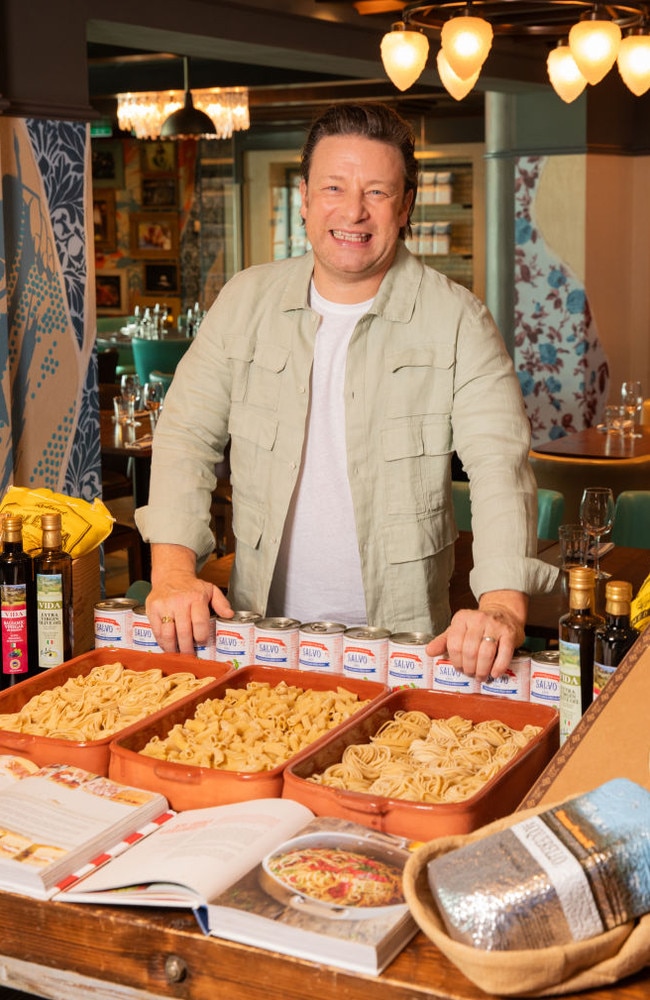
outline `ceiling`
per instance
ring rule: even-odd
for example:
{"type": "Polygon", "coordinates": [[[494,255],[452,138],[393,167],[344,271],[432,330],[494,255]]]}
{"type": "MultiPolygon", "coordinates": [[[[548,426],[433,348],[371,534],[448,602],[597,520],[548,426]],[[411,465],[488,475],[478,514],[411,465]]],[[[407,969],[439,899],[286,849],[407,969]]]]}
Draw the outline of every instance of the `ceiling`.
{"type": "Polygon", "coordinates": [[[163,26],[145,21],[146,12],[137,10],[151,5],[132,0],[133,15],[130,22],[97,18],[88,25],[88,61],[90,101],[100,114],[115,117],[115,94],[128,91],[183,89],[183,54],[189,57],[190,87],[242,85],[250,88],[251,127],[301,125],[311,120],[319,108],[334,101],[365,99],[391,101],[406,117],[469,118],[483,115],[483,90],[494,84],[495,73],[505,87],[522,85],[516,81],[534,77],[531,58],[505,41],[497,44],[479,86],[461,103],[454,101],[441,86],[435,70],[436,32],[429,32],[431,51],[427,69],[417,84],[402,95],[387,78],[381,64],[379,50],[381,37],[399,17],[400,0],[186,0],[181,4],[160,0],[155,9],[172,8],[186,17],[176,15],[177,27],[169,29],[169,17],[163,26]]]}

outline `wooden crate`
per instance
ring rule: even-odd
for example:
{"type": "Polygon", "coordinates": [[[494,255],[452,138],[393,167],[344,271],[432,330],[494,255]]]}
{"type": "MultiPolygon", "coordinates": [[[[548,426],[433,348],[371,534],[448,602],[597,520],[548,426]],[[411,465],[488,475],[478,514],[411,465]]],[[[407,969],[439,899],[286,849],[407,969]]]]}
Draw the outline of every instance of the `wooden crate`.
{"type": "Polygon", "coordinates": [[[81,557],[74,559],[72,567],[73,605],[73,657],[86,652],[94,648],[94,611],[95,605],[101,598],[100,571],[100,548],[95,549],[81,557]]]}

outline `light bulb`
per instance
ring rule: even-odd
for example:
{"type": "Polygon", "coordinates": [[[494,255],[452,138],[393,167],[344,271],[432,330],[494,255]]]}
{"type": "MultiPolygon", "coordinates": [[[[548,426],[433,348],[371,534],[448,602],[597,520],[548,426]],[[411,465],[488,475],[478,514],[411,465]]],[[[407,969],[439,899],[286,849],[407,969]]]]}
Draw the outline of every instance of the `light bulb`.
{"type": "Polygon", "coordinates": [[[595,85],[600,82],[609,71],[616,60],[621,39],[621,31],[619,26],[611,20],[601,20],[589,17],[572,26],[569,33],[569,45],[573,56],[580,71],[589,84],[595,85]]]}
{"type": "Polygon", "coordinates": [[[555,48],[551,50],[547,59],[547,68],[550,81],[557,95],[566,103],[570,103],[582,93],[588,83],[579,70],[568,45],[560,44],[555,48]]]}
{"type": "Polygon", "coordinates": [[[483,19],[467,15],[461,15],[444,22],[441,33],[441,42],[449,67],[462,80],[466,80],[480,70],[491,48],[493,33],[491,25],[483,19]]]}
{"type": "Polygon", "coordinates": [[[631,92],[637,96],[644,94],[650,87],[650,35],[641,33],[627,35],[621,42],[617,59],[618,70],[625,84],[631,92]]]}
{"type": "Polygon", "coordinates": [[[440,78],[443,85],[449,94],[456,100],[460,101],[474,88],[479,76],[480,70],[466,80],[459,78],[449,65],[444,52],[441,48],[437,54],[437,67],[440,78]]]}
{"type": "Polygon", "coordinates": [[[381,42],[381,55],[384,68],[389,78],[399,90],[404,91],[414,84],[424,70],[428,54],[429,44],[427,37],[420,31],[408,30],[404,22],[398,22],[392,26],[391,31],[384,35],[381,42]]]}

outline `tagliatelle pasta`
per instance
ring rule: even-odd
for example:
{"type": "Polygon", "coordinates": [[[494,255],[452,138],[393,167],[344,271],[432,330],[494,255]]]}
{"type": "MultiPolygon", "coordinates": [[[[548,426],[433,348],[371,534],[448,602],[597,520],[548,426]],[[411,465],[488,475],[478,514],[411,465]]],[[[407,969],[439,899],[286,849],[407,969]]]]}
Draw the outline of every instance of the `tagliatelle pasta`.
{"type": "Polygon", "coordinates": [[[250,682],[243,688],[227,688],[223,697],[207,699],[199,704],[193,717],[174,726],[164,739],[154,736],[140,752],[146,756],[187,764],[231,771],[258,772],[271,770],[347,719],[368,703],[344,688],[321,690],[303,689],[282,681],[273,687],[267,682],[250,682]]]}
{"type": "Polygon", "coordinates": [[[85,675],[69,678],[63,684],[41,692],[29,699],[18,713],[0,714],[0,730],[4,730],[75,741],[92,741],[110,736],[135,722],[189,694],[210,682],[213,678],[198,678],[190,672],[182,671],[165,674],[158,668],[140,671],[130,669],[118,662],[94,667],[85,675]]]}
{"type": "Polygon", "coordinates": [[[463,801],[476,793],[511,760],[541,731],[541,727],[527,725],[521,730],[515,730],[497,719],[475,723],[459,716],[443,719],[431,719],[421,711],[397,711],[394,718],[384,723],[367,744],[352,744],[345,749],[340,762],[334,763],[321,773],[312,775],[308,780],[320,784],[342,789],[413,801],[435,803],[463,801]]]}

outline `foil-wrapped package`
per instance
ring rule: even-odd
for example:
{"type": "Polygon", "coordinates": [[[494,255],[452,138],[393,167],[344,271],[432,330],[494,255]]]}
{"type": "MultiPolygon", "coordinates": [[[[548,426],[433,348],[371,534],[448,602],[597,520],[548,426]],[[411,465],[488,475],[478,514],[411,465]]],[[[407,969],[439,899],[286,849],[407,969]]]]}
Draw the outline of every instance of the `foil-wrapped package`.
{"type": "Polygon", "coordinates": [[[590,938],[650,911],[650,791],[622,777],[607,782],[594,790],[429,861],[427,871],[429,885],[451,938],[484,950],[506,950],[542,948],[590,938]]]}

